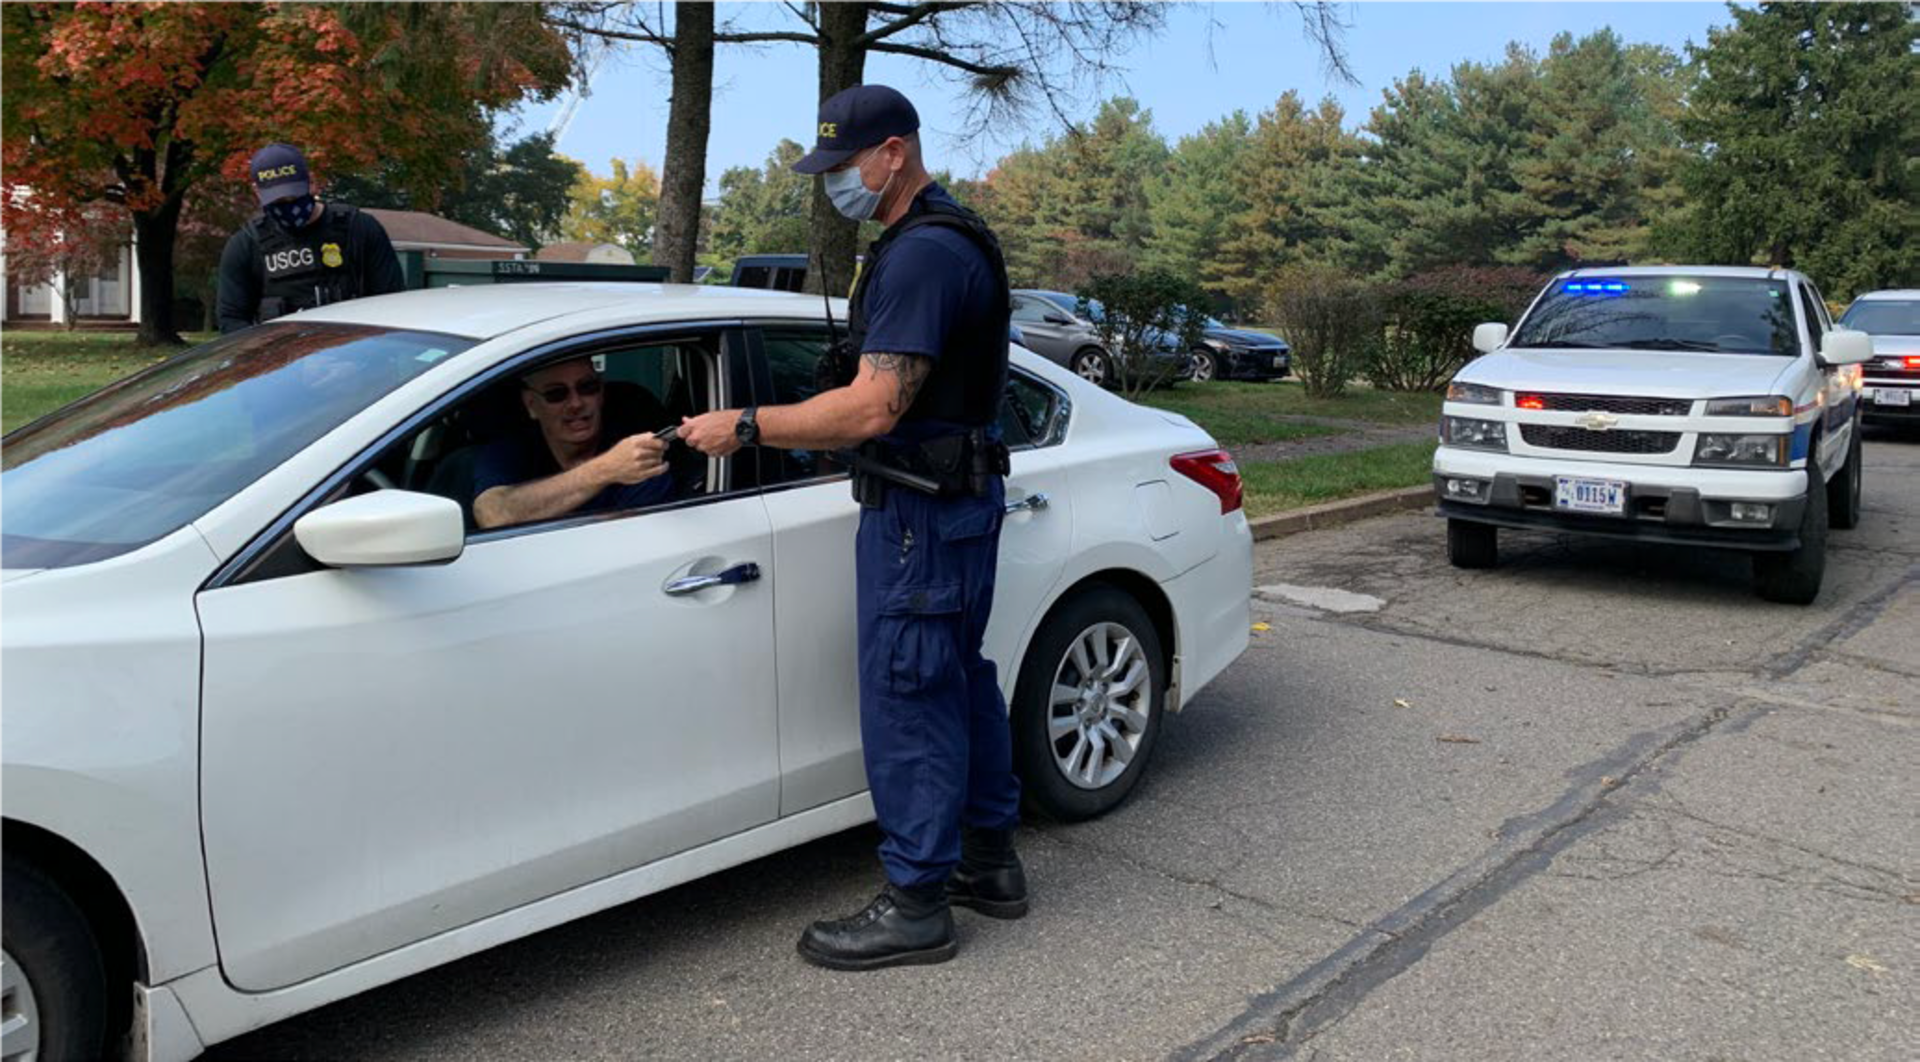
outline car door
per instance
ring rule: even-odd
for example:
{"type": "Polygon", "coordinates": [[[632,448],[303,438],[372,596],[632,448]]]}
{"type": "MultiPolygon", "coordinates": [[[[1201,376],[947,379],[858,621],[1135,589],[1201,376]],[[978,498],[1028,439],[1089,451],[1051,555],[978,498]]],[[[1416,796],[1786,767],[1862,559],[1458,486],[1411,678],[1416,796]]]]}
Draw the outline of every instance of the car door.
{"type": "MultiPolygon", "coordinates": [[[[858,717],[854,588],[854,539],[860,515],[844,471],[824,455],[766,449],[760,466],[774,541],[774,655],[780,701],[781,814],[792,814],[866,790],[858,717]]],[[[986,638],[987,654],[1000,665],[1003,688],[1013,685],[1013,652],[1062,572],[1073,533],[1069,459],[1062,445],[1068,406],[1063,395],[1016,369],[1011,385],[1017,395],[1030,386],[1040,393],[1026,398],[1044,416],[1034,425],[1038,438],[1008,436],[1014,451],[1005,492],[1010,511],[1003,526],[993,611],[986,638]]],[[[825,330],[813,324],[763,326],[755,389],[773,404],[803,400],[814,392],[813,367],[828,342],[825,330]]]]}
{"type": "Polygon", "coordinates": [[[1803,282],[1796,285],[1817,370],[1820,374],[1820,394],[1822,425],[1820,448],[1815,457],[1829,481],[1844,463],[1856,424],[1861,366],[1827,366],[1818,361],[1818,353],[1826,333],[1832,326],[1823,301],[1809,284],[1803,282]]]}
{"type": "Polygon", "coordinates": [[[1058,364],[1066,365],[1074,351],[1077,339],[1073,326],[1056,323],[1067,318],[1049,303],[1036,297],[1014,294],[1012,298],[1012,321],[1020,330],[1026,346],[1058,364]]]}
{"type": "MultiPolygon", "coordinates": [[[[281,987],[773,820],[779,807],[773,674],[759,663],[772,636],[772,535],[763,500],[750,490],[730,490],[725,463],[713,462],[708,492],[646,511],[604,513],[471,535],[462,557],[442,566],[240,574],[199,594],[204,640],[202,792],[205,856],[223,970],[234,985],[253,992],[281,987]],[[755,564],[762,577],[694,590],[682,580],[755,564]]],[[[701,334],[719,362],[741,360],[739,337],[701,334]]],[[[707,373],[703,409],[727,401],[729,385],[719,373],[707,373]]]]}

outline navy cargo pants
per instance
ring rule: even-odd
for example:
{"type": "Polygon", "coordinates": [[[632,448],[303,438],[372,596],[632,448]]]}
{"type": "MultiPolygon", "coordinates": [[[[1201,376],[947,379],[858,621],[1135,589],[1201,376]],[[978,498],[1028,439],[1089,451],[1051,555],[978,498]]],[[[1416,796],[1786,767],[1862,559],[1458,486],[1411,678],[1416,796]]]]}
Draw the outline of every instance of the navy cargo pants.
{"type": "Polygon", "coordinates": [[[863,508],[856,543],[860,718],[867,777],[883,839],[879,853],[889,881],[910,887],[944,882],[960,857],[960,824],[989,829],[1010,829],[1018,823],[1019,784],[1012,772],[1009,723],[994,664],[980,652],[994,592],[998,542],[1003,516],[1003,485],[998,477],[985,497],[936,498],[907,488],[889,488],[883,507],[863,508]]]}

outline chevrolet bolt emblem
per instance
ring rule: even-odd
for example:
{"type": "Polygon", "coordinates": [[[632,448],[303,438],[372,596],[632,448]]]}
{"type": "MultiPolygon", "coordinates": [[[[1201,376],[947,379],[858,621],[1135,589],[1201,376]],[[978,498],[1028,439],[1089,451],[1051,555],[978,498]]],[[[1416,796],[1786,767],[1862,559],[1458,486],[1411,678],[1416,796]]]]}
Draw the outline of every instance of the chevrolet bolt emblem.
{"type": "Polygon", "coordinates": [[[1575,423],[1582,428],[1595,431],[1609,431],[1619,423],[1619,418],[1604,412],[1595,411],[1587,413],[1576,419],[1575,423]]]}

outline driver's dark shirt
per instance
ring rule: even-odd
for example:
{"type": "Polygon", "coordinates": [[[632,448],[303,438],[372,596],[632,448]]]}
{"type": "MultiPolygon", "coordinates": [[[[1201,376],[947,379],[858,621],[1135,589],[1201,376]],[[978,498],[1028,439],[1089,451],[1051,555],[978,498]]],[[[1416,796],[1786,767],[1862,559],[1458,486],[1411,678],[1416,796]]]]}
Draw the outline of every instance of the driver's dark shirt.
{"type": "MultiPolygon", "coordinates": [[[[516,438],[496,440],[482,448],[475,460],[473,479],[475,499],[494,487],[519,485],[557,475],[561,470],[543,439],[536,437],[530,440],[516,438]]],[[[660,504],[672,499],[675,490],[671,472],[664,472],[638,484],[613,484],[603,489],[567,515],[640,508],[660,504]]],[[[608,441],[603,438],[601,448],[603,452],[608,441]]]]}

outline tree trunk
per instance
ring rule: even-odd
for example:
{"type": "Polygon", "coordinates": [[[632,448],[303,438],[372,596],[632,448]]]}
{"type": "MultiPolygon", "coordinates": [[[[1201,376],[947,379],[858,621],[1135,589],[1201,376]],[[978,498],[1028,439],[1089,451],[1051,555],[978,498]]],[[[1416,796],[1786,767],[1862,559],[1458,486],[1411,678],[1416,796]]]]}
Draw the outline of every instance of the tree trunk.
{"type": "MultiPolygon", "coordinates": [[[[823,291],[839,297],[849,293],[853,279],[857,246],[858,224],[841,216],[826,196],[819,181],[813,182],[811,238],[813,260],[822,268],[809,270],[805,290],[815,293],[823,291]]],[[[862,83],[866,50],[852,43],[868,28],[868,6],[865,2],[820,4],[817,9],[820,17],[819,78],[821,102],[846,88],[862,83]]]]}
{"type": "Polygon", "coordinates": [[[133,222],[136,239],[136,259],[141,278],[141,320],[139,328],[139,342],[146,345],[185,345],[175,327],[173,317],[174,282],[173,255],[184,197],[176,194],[155,210],[134,212],[133,222]]]}
{"type": "Polygon", "coordinates": [[[669,267],[673,283],[691,283],[695,266],[707,149],[709,139],[714,53],[714,4],[684,0],[675,5],[674,44],[672,48],[672,95],[654,243],[653,263],[669,267]]]}

